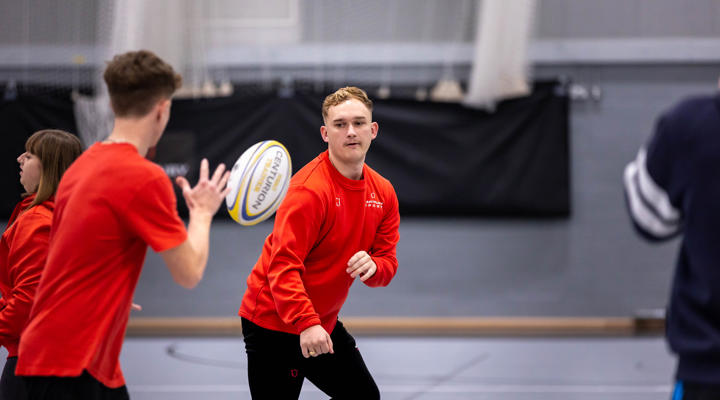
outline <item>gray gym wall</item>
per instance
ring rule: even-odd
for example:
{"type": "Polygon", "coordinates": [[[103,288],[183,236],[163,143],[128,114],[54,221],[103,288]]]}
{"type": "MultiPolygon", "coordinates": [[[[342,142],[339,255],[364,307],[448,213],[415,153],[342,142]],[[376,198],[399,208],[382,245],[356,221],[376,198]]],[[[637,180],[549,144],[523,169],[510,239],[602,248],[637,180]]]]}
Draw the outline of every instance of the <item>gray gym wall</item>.
{"type": "MultiPolygon", "coordinates": [[[[570,106],[572,217],[553,221],[406,218],[402,220],[398,275],[389,288],[372,289],[356,284],[342,314],[355,316],[436,315],[508,316],[537,315],[601,316],[630,315],[641,309],[665,307],[678,241],[655,245],[642,242],[632,230],[624,209],[621,179],[623,168],[651,133],[657,115],[679,99],[692,94],[714,92],[720,69],[720,2],[709,0],[604,0],[539,0],[536,25],[537,40],[531,49],[534,78],[565,76],[581,89],[600,88],[600,98],[579,94],[570,106]]],[[[331,64],[322,70],[331,78],[374,83],[385,70],[381,63],[407,51],[407,41],[416,40],[416,63],[401,63],[391,68],[393,82],[426,85],[436,81],[443,72],[442,62],[450,57],[456,78],[467,77],[470,43],[460,44],[452,54],[442,51],[444,42],[453,35],[447,26],[437,26],[425,37],[416,24],[398,24],[393,27],[398,43],[387,43],[383,35],[386,2],[378,0],[358,2],[321,0],[301,1],[301,20],[310,22],[332,7],[345,7],[347,21],[359,21],[342,29],[343,46],[358,42],[358,58],[371,53],[377,64],[354,58],[342,66],[342,73],[331,64]]],[[[272,227],[269,222],[249,229],[228,223],[213,225],[209,265],[203,283],[191,292],[174,285],[159,256],[150,252],[135,298],[144,307],[143,316],[228,316],[236,314],[247,276],[258,255],[263,240],[272,227]]],[[[92,65],[78,67],[61,60],[58,65],[43,65],[38,61],[16,62],[37,59],[23,48],[42,49],[41,55],[67,54],[69,49],[96,46],[96,4],[77,1],[60,4],[50,0],[15,1],[1,0],[0,5],[0,80],[91,79],[92,65]],[[84,22],[84,28],[69,34],[58,20],[84,22]],[[26,31],[23,22],[47,26],[47,30],[26,31]]],[[[215,69],[237,80],[252,80],[262,76],[303,78],[317,75],[313,51],[306,51],[305,59],[289,60],[279,53],[260,59],[252,58],[258,51],[227,43],[234,51],[226,61],[216,60],[215,69]],[[269,70],[262,62],[275,62],[269,70]]],[[[335,48],[331,36],[338,33],[341,21],[329,21],[319,29],[299,31],[302,45],[318,53],[335,48]]],[[[436,11],[443,15],[463,15],[463,9],[477,7],[473,2],[443,1],[436,11]]],[[[418,1],[398,1],[398,13],[416,13],[418,1]]],[[[473,35],[470,23],[461,35],[467,42],[473,35]]],[[[315,132],[308,132],[308,140],[319,139],[315,132]]]]}

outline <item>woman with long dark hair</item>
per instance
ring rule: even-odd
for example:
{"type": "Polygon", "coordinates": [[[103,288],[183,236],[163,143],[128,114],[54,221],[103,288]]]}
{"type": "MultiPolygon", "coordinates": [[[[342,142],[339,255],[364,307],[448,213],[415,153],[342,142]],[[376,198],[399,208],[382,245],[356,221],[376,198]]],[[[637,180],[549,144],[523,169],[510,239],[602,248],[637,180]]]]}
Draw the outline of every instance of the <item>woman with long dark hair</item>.
{"type": "Polygon", "coordinates": [[[20,181],[25,191],[22,199],[16,206],[0,239],[0,294],[0,344],[8,350],[8,357],[0,379],[0,400],[11,399],[26,399],[26,395],[23,379],[15,375],[20,334],[27,323],[34,297],[47,256],[49,239],[54,206],[54,196],[63,173],[82,152],[82,145],[77,136],[58,130],[42,130],[34,133],[26,142],[25,151],[17,158],[20,168],[20,181]]]}

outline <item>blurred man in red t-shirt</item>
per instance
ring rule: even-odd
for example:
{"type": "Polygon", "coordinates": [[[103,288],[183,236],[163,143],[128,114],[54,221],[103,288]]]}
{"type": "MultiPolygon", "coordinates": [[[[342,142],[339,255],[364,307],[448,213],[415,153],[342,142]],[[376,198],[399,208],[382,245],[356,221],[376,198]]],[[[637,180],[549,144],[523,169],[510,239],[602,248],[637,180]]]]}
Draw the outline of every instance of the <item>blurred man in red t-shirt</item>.
{"type": "Polygon", "coordinates": [[[162,169],[145,158],[146,152],[160,140],[170,115],[171,97],[181,84],[181,78],[170,66],[148,50],[118,55],[108,64],[104,74],[115,116],[114,129],[105,141],[94,144],[75,161],[62,178],[57,193],[47,261],[27,328],[21,338],[17,374],[26,376],[30,399],[128,399],[128,394],[119,363],[119,358],[135,288],[140,275],[148,245],[161,255],[176,282],[190,289],[200,281],[207,263],[210,225],[213,217],[227,193],[226,184],[229,174],[222,163],[210,177],[207,159],[201,162],[199,182],[192,188],[184,177],[177,180],[189,209],[189,223],[186,229],[176,210],[176,201],[170,180],[162,169]]]}

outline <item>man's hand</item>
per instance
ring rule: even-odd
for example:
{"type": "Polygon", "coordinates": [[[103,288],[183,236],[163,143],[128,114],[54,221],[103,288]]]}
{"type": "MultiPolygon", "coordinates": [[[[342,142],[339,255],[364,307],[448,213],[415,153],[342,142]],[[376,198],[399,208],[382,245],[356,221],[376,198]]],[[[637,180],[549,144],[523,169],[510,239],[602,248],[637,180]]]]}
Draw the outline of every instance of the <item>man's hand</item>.
{"type": "Polygon", "coordinates": [[[215,214],[230,190],[226,185],[230,175],[230,171],[225,171],[226,168],[224,164],[220,164],[216,169],[211,179],[209,179],[209,164],[206,158],[201,161],[199,179],[195,187],[191,187],[186,178],[180,176],[176,178],[177,185],[182,189],[182,193],[190,212],[198,212],[206,214],[211,217],[215,214]]]}
{"type": "Polygon", "coordinates": [[[368,253],[364,251],[359,251],[351,257],[347,264],[348,266],[346,272],[350,274],[353,279],[360,275],[361,281],[365,281],[374,275],[377,270],[377,266],[368,253]]]}
{"type": "Polygon", "coordinates": [[[192,188],[185,177],[177,177],[176,182],[181,189],[189,211],[189,217],[186,240],[173,248],[165,250],[160,253],[165,263],[168,267],[175,281],[182,286],[189,289],[194,288],[201,280],[207,264],[209,249],[209,234],[213,216],[217,211],[230,189],[226,187],[230,174],[225,168],[224,164],[220,164],[216,169],[211,178],[209,178],[209,164],[207,159],[203,159],[200,165],[199,178],[196,186],[192,188]]]}
{"type": "Polygon", "coordinates": [[[300,337],[300,344],[302,353],[305,358],[314,357],[327,353],[333,354],[333,344],[330,336],[321,325],[314,325],[301,332],[300,337]]]}

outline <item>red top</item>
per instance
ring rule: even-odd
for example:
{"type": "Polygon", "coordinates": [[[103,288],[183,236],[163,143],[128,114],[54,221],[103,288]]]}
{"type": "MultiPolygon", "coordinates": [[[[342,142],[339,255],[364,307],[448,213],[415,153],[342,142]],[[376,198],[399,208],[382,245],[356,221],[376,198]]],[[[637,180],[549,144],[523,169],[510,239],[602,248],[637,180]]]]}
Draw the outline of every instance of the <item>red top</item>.
{"type": "Polygon", "coordinates": [[[80,156],[65,173],[58,188],[47,263],[42,276],[28,326],[22,337],[16,373],[20,375],[51,376],[79,376],[85,370],[107,387],[114,388],[124,385],[119,359],[134,292],[149,244],[157,253],[177,246],[186,240],[187,232],[176,211],[176,201],[170,180],[161,168],[140,156],[135,147],[127,143],[109,144],[96,143],[80,156]]]}
{"type": "Polygon", "coordinates": [[[0,239],[0,292],[3,296],[0,300],[0,344],[8,349],[8,357],[17,356],[20,335],[28,320],[33,300],[48,253],[48,244],[54,205],[52,198],[25,211],[35,198],[34,194],[27,197],[17,204],[0,239]]]}
{"type": "Polygon", "coordinates": [[[346,271],[348,260],[358,251],[365,250],[377,264],[377,272],[364,283],[370,286],[386,286],[397,271],[396,246],[399,239],[399,215],[397,198],[391,183],[365,164],[363,168],[363,179],[351,180],[340,174],[330,162],[327,150],[305,166],[292,178],[287,195],[277,212],[273,231],[266,240],[262,252],[247,281],[247,288],[238,314],[267,329],[298,334],[310,326],[321,324],[328,333],[333,331],[339,312],[346,299],[353,280],[346,271]]]}

